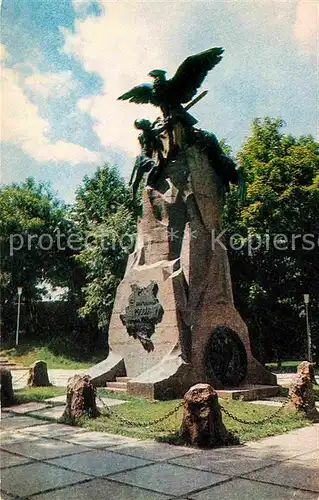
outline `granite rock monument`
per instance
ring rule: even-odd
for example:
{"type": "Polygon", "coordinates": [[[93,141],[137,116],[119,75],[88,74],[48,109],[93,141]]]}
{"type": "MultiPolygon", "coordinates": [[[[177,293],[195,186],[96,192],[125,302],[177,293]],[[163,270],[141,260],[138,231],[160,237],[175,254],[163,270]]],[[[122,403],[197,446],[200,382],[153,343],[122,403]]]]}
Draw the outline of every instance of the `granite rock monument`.
{"type": "Polygon", "coordinates": [[[155,70],[149,74],[155,79],[153,85],[141,84],[120,97],[137,103],[149,102],[161,108],[163,115],[152,124],[147,120],[140,120],[134,123],[142,131],[139,137],[142,152],[136,159],[131,180],[135,193],[143,176],[148,174],[143,194],[143,215],[138,224],[135,251],[129,256],[125,275],[117,291],[109,331],[109,357],[89,372],[94,383],[103,385],[119,376],[127,376],[127,387],[130,394],[162,399],[182,396],[195,383],[210,383],[215,388],[233,387],[245,384],[276,384],[276,378],[261,365],[252,355],[247,327],[234,305],[227,250],[221,239],[215,238],[222,232],[222,217],[225,195],[230,183],[241,183],[240,173],[231,159],[224,155],[215,135],[194,127],[197,121],[188,111],[193,103],[182,106],[192,99],[207,74],[221,59],[223,48],[214,48],[186,59],[171,80],[166,80],[163,70],[155,70]]]}

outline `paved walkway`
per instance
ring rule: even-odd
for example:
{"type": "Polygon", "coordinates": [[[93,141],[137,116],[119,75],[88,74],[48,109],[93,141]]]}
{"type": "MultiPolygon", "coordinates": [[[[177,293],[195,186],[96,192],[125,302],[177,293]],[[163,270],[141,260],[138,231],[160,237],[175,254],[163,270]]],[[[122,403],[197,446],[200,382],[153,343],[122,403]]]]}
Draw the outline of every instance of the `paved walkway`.
{"type": "MultiPolygon", "coordinates": [[[[49,369],[48,372],[49,378],[52,384],[58,387],[66,387],[67,385],[68,379],[76,374],[81,374],[85,373],[85,369],[80,369],[76,370],[72,369],[49,369]]],[[[13,382],[15,388],[21,388],[26,386],[27,377],[28,369],[21,369],[17,370],[12,370],[13,382]]],[[[284,374],[276,374],[277,378],[277,383],[280,385],[288,386],[293,380],[296,374],[294,373],[286,373],[284,374]]],[[[319,376],[315,376],[318,383],[319,383],[319,376]]]]}
{"type": "Polygon", "coordinates": [[[17,498],[37,500],[104,500],[108,499],[125,500],[171,500],[175,499],[210,500],[259,500],[318,499],[319,485],[319,424],[293,431],[284,435],[267,438],[241,446],[204,451],[152,442],[141,441],[116,435],[90,431],[36,419],[29,414],[20,415],[3,412],[1,426],[2,500],[17,498]]]}
{"type": "MultiPolygon", "coordinates": [[[[66,387],[67,385],[68,379],[76,374],[80,374],[85,372],[85,370],[81,369],[76,370],[72,369],[49,369],[48,372],[50,382],[55,386],[60,387],[66,387]]],[[[27,382],[28,369],[21,369],[17,370],[10,370],[13,378],[13,385],[15,389],[17,389],[25,387],[27,382]]]]}

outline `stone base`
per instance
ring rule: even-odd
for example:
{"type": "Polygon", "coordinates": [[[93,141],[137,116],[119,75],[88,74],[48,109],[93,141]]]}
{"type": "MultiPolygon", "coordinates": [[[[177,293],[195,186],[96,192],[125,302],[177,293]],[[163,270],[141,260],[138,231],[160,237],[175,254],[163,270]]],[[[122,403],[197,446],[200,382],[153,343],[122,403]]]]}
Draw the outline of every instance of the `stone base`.
{"type": "Polygon", "coordinates": [[[192,384],[191,371],[191,365],[184,362],[178,349],[175,349],[171,354],[166,357],[158,364],[127,383],[127,391],[129,395],[140,396],[151,399],[168,400],[182,397],[192,384]]]}
{"type": "Polygon", "coordinates": [[[223,399],[236,400],[251,401],[255,400],[268,398],[277,396],[279,392],[280,386],[254,385],[244,385],[234,388],[228,388],[217,390],[218,396],[223,399]]]}
{"type": "Polygon", "coordinates": [[[111,350],[107,358],[101,362],[86,370],[84,374],[89,375],[91,379],[91,383],[96,387],[101,387],[106,385],[106,382],[115,381],[117,377],[124,377],[126,374],[126,370],[123,358],[121,356],[114,353],[111,350]]]}
{"type": "MultiPolygon", "coordinates": [[[[151,370],[132,380],[128,381],[127,386],[127,393],[134,396],[162,400],[182,398],[193,382],[190,371],[189,366],[181,361],[175,360],[173,363],[164,362],[159,370],[151,370]],[[168,376],[166,375],[160,381],[160,373],[161,369],[166,370],[170,367],[171,369],[173,364],[179,365],[176,371],[168,376]]],[[[277,396],[279,392],[280,386],[256,385],[242,385],[235,388],[227,388],[216,390],[220,398],[224,399],[250,401],[268,398],[277,396]]]]}
{"type": "MultiPolygon", "coordinates": [[[[134,378],[126,377],[126,372],[125,363],[121,356],[117,355],[111,351],[107,359],[87,370],[85,373],[91,377],[93,385],[99,387],[104,386],[109,382],[113,382],[114,390],[125,390],[129,395],[151,399],[165,400],[179,398],[183,397],[192,385],[201,382],[194,370],[192,364],[185,362],[182,357],[180,349],[177,347],[158,364],[134,378]],[[126,389],[121,387],[125,385],[126,389]]],[[[270,385],[265,385],[250,383],[246,380],[244,383],[237,387],[225,388],[220,388],[216,389],[219,397],[228,399],[237,400],[239,399],[247,401],[256,400],[271,397],[278,395],[279,387],[275,382],[276,377],[255,360],[256,366],[256,371],[262,370],[263,375],[268,375],[270,385]]]]}

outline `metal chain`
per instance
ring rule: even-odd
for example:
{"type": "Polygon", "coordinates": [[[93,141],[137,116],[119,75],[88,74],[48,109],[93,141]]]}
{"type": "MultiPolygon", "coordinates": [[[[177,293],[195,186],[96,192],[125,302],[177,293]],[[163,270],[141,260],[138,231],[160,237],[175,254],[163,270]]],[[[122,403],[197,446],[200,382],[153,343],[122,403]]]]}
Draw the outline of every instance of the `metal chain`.
{"type": "Polygon", "coordinates": [[[129,426],[142,427],[147,427],[155,425],[162,422],[167,419],[175,413],[184,405],[184,401],[182,401],[175,407],[163,416],[157,419],[150,421],[136,421],[125,418],[120,415],[110,408],[102,399],[97,392],[97,397],[107,411],[109,416],[113,416],[117,418],[122,422],[129,426]]]}
{"type": "Polygon", "coordinates": [[[290,394],[278,409],[270,415],[261,419],[255,420],[246,420],[242,418],[238,417],[231,413],[231,412],[221,405],[220,406],[221,410],[228,416],[234,420],[240,423],[245,424],[254,424],[254,425],[266,423],[276,417],[283,409],[288,403],[290,400],[290,394]]]}
{"type": "Polygon", "coordinates": [[[29,375],[29,369],[27,369],[26,373],[25,373],[17,380],[13,381],[13,384],[16,384],[25,377],[29,375]]]}
{"type": "MultiPolygon", "coordinates": [[[[183,400],[175,407],[165,415],[155,420],[151,421],[136,421],[125,418],[120,415],[110,408],[102,399],[98,393],[96,393],[97,397],[107,411],[110,416],[114,416],[127,425],[139,427],[147,427],[155,425],[167,419],[179,410],[184,404],[183,400]]],[[[256,425],[265,423],[271,420],[280,414],[280,413],[288,403],[290,400],[290,395],[283,401],[281,406],[274,412],[270,415],[261,419],[255,420],[248,420],[238,417],[232,413],[220,404],[220,408],[227,416],[236,421],[240,423],[249,425],[250,424],[256,425]]]]}

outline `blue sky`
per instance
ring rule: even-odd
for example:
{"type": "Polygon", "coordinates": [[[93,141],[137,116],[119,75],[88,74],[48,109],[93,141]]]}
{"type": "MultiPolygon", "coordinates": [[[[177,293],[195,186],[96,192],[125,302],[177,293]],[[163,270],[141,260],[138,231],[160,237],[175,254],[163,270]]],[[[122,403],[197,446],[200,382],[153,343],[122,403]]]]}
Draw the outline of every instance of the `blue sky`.
{"type": "Polygon", "coordinates": [[[117,101],[118,96],[140,82],[148,81],[147,73],[154,68],[164,68],[171,77],[180,63],[189,55],[217,45],[225,48],[224,59],[208,76],[202,87],[210,92],[192,111],[199,121],[198,126],[213,132],[220,138],[225,138],[236,153],[249,131],[249,126],[255,117],[270,116],[284,118],[287,132],[296,135],[311,134],[316,137],[318,132],[318,72],[316,35],[318,28],[319,3],[315,0],[208,0],[177,1],[39,0],[2,0],[2,26],[1,45],[3,110],[1,155],[2,183],[19,182],[30,176],[42,181],[50,181],[58,196],[68,202],[73,202],[75,190],[85,174],[92,175],[97,167],[107,161],[116,164],[127,179],[138,150],[137,134],[133,126],[134,119],[142,117],[155,118],[159,112],[153,107],[117,101]]]}

